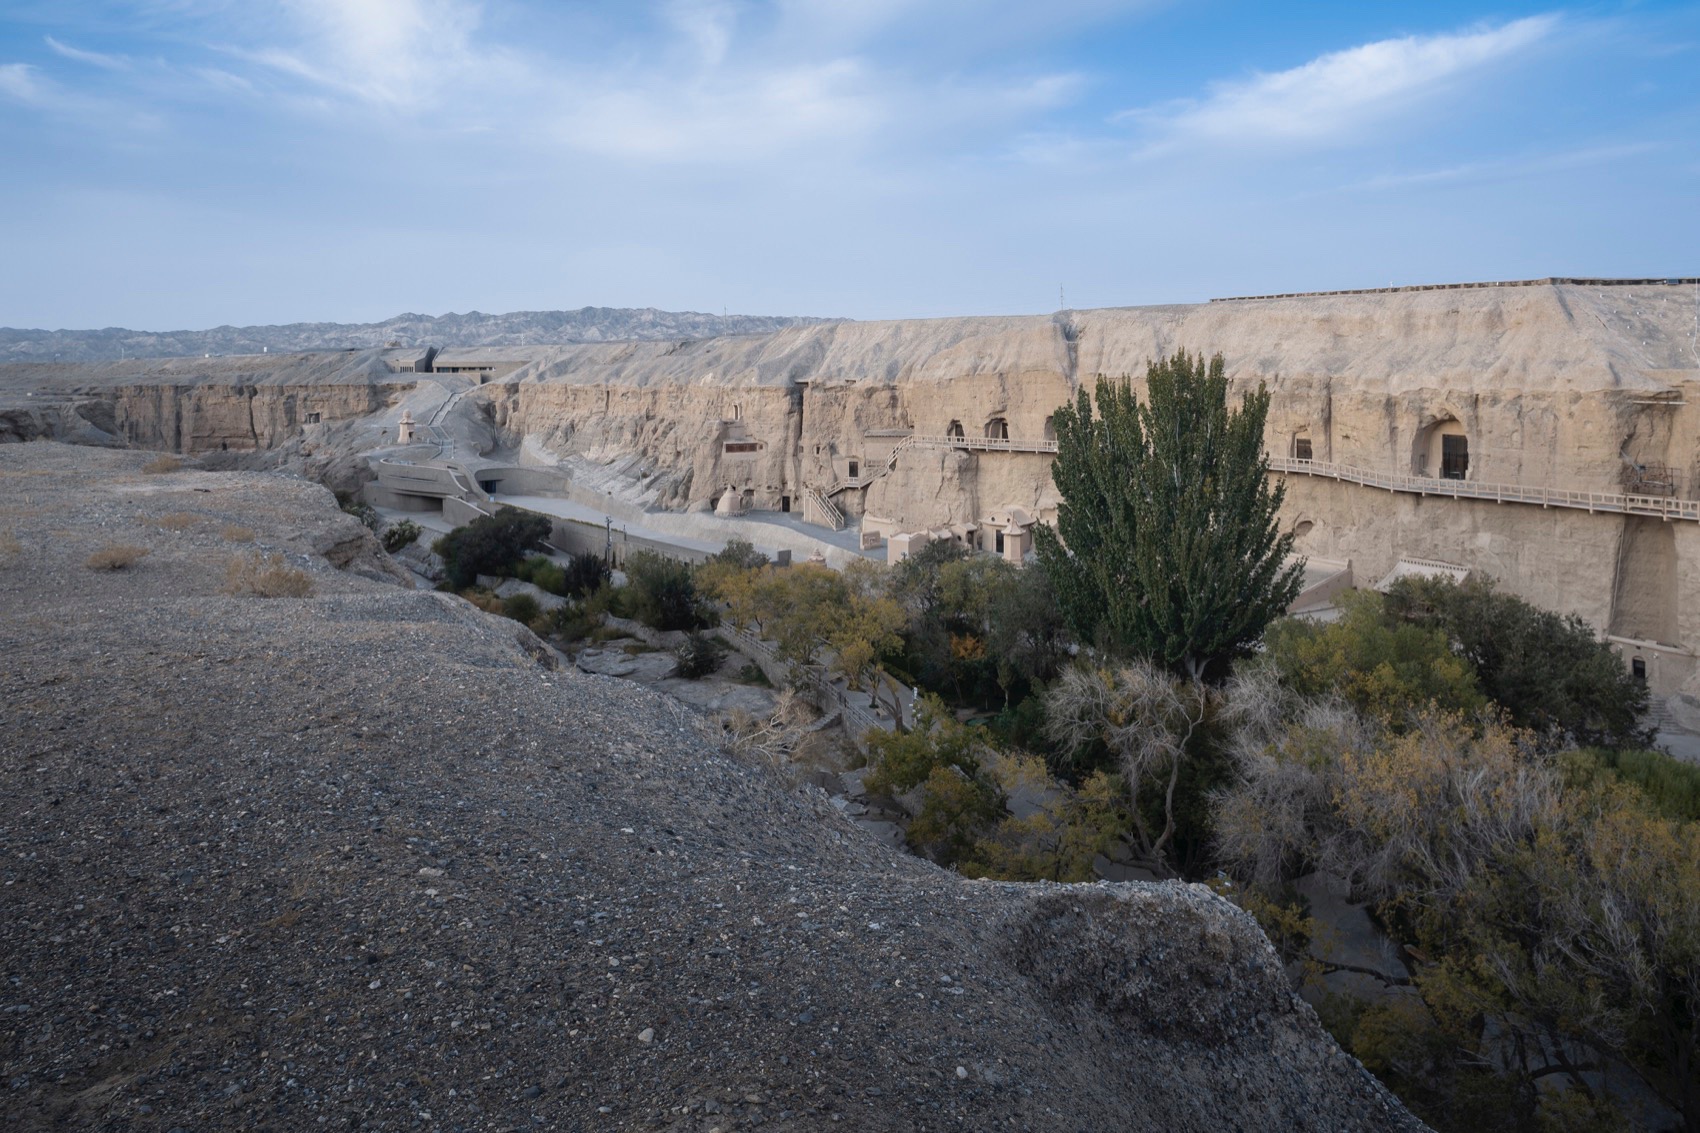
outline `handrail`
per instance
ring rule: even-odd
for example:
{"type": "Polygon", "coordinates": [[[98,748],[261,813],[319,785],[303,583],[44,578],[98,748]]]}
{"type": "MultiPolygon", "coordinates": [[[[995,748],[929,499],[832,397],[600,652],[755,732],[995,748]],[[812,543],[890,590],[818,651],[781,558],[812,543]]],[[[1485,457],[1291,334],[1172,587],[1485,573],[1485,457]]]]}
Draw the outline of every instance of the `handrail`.
{"type": "Polygon", "coordinates": [[[882,467],[868,475],[841,478],[821,493],[829,497],[847,489],[865,487],[894,470],[900,454],[911,447],[952,448],[980,451],[1000,451],[1047,454],[1053,454],[1058,450],[1055,440],[1035,440],[1003,438],[967,437],[910,434],[903,437],[886,458],[882,467]]]}
{"type": "Polygon", "coordinates": [[[918,435],[909,437],[907,444],[918,447],[947,447],[986,451],[1003,451],[1033,453],[1057,453],[1057,442],[1053,440],[954,436],[918,435]]]}
{"type": "Polygon", "coordinates": [[[1582,510],[1658,517],[1668,520],[1678,519],[1700,521],[1700,500],[1686,500],[1669,497],[1633,495],[1412,476],[1380,472],[1343,465],[1285,457],[1268,456],[1270,472],[1304,474],[1381,489],[1431,496],[1490,500],[1503,503],[1517,503],[1582,510]]]}
{"type": "Polygon", "coordinates": [[[843,528],[845,521],[843,513],[819,490],[813,487],[805,486],[802,490],[806,498],[817,507],[821,514],[827,521],[826,525],[836,531],[843,528]]]}

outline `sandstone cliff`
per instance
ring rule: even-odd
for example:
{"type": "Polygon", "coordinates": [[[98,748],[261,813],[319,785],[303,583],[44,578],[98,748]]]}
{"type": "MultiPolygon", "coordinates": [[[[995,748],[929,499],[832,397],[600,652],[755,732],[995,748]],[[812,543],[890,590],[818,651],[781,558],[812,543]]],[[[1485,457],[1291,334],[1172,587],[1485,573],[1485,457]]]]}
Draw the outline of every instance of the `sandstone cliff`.
{"type": "MultiPolygon", "coordinates": [[[[1444,434],[1467,441],[1469,481],[1587,493],[1649,492],[1700,498],[1700,289],[1691,284],[1549,284],[1265,299],[1035,316],[817,325],[740,338],[458,350],[454,361],[490,366],[485,374],[398,375],[385,352],[70,366],[0,366],[0,436],[72,436],[221,454],[220,461],[305,468],[349,487],[361,476],[357,455],[393,438],[402,408],[439,421],[458,461],[553,467],[638,506],[707,510],[730,489],[751,508],[799,510],[806,489],[831,493],[836,507],[875,532],[981,527],[1015,507],[1046,519],[1056,505],[1045,455],[913,443],[948,433],[1044,442],[1052,412],[1100,375],[1142,377],[1146,361],[1180,348],[1222,351],[1237,389],[1271,389],[1268,450],[1384,476],[1438,475],[1444,434]]],[[[1668,691],[1686,681],[1700,637],[1696,526],[1478,501],[1446,501],[1294,476],[1285,515],[1309,556],[1352,560],[1359,582],[1374,582],[1402,556],[1440,559],[1482,569],[1541,606],[1582,613],[1601,630],[1646,643],[1657,686],[1668,691]]]]}

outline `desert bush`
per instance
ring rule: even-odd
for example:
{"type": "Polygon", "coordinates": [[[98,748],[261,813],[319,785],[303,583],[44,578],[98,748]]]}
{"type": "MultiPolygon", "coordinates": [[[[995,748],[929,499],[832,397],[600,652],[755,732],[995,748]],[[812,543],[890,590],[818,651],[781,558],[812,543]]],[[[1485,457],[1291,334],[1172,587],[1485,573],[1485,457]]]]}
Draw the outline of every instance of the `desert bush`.
{"type": "Polygon", "coordinates": [[[227,541],[241,543],[252,543],[256,537],[256,533],[250,528],[232,524],[227,524],[221,530],[221,537],[227,541]]]}
{"type": "Polygon", "coordinates": [[[710,557],[709,562],[724,564],[736,569],[754,570],[768,565],[769,561],[766,555],[758,550],[746,540],[734,539],[727,542],[721,551],[710,557]]]}
{"type": "Polygon", "coordinates": [[[87,569],[113,571],[126,569],[150,553],[147,548],[123,544],[109,544],[90,555],[86,562],[87,569]]]}
{"type": "Polygon", "coordinates": [[[1486,703],[1468,661],[1457,655],[1440,627],[1387,618],[1382,595],[1362,590],[1342,598],[1343,616],[1334,623],[1320,624],[1296,618],[1284,618],[1270,625],[1265,638],[1268,653],[1288,688],[1304,697],[1339,696],[1359,711],[1397,729],[1432,706],[1473,717],[1486,703]]]}
{"type": "Polygon", "coordinates": [[[868,792],[895,796],[921,787],[921,809],[906,831],[911,845],[941,865],[953,865],[974,852],[982,836],[995,827],[1006,811],[1003,794],[985,767],[992,752],[986,730],[957,722],[941,699],[929,694],[916,704],[915,726],[908,732],[870,731],[866,738],[872,772],[864,779],[868,792]]]}
{"type": "Polygon", "coordinates": [[[647,626],[662,631],[699,629],[709,623],[709,612],[697,593],[688,564],[665,558],[652,552],[643,551],[633,555],[627,564],[626,570],[635,616],[647,626]]]}
{"type": "Polygon", "coordinates": [[[313,587],[311,578],[305,570],[289,567],[282,553],[265,556],[256,554],[232,559],[227,568],[224,592],[235,595],[245,594],[261,597],[305,597],[311,594],[313,587]]]}
{"type": "Polygon", "coordinates": [[[763,670],[753,662],[747,662],[734,673],[734,679],[741,683],[761,687],[773,687],[772,683],[763,670]]]}
{"type": "Polygon", "coordinates": [[[568,604],[558,607],[546,616],[546,631],[564,644],[572,644],[583,640],[602,624],[602,615],[589,610],[582,604],[568,604]]]}
{"type": "Polygon", "coordinates": [[[504,616],[528,625],[537,619],[542,611],[535,596],[523,592],[503,599],[501,612],[504,616]]]}
{"type": "Polygon", "coordinates": [[[580,597],[593,593],[609,581],[611,572],[608,566],[601,556],[592,552],[583,552],[572,555],[564,570],[563,587],[561,593],[565,596],[580,597]]]}
{"type": "Polygon", "coordinates": [[[1669,819],[1686,822],[1700,822],[1700,766],[1684,762],[1662,751],[1651,750],[1595,748],[1565,753],[1562,758],[1568,784],[1578,787],[1599,780],[1602,773],[1608,773],[1618,780],[1635,786],[1658,813],[1669,819]]]}
{"type": "Polygon", "coordinates": [[[522,562],[515,570],[515,576],[553,594],[560,596],[567,596],[565,570],[545,555],[534,555],[522,562]]]}
{"type": "Polygon", "coordinates": [[[1100,771],[1087,776],[1078,789],[1051,776],[1042,757],[1012,753],[991,760],[988,767],[993,781],[1006,798],[1021,794],[1034,803],[1023,818],[1007,812],[959,865],[963,874],[1004,880],[1093,881],[1096,858],[1111,853],[1130,825],[1126,788],[1117,777],[1100,771]]]}
{"type": "Polygon", "coordinates": [[[790,689],[778,693],[773,711],[765,717],[757,717],[741,709],[735,709],[714,718],[722,730],[724,742],[731,751],[788,777],[795,774],[795,765],[813,762],[821,756],[819,735],[809,731],[816,715],[805,701],[790,689]]]}
{"type": "Polygon", "coordinates": [[[357,519],[370,530],[377,533],[383,524],[382,516],[371,505],[359,500],[350,493],[340,492],[336,494],[340,509],[357,519]]]}
{"type": "Polygon", "coordinates": [[[416,541],[422,533],[423,528],[410,520],[402,520],[387,527],[381,535],[381,542],[386,552],[394,554],[416,541]]]}
{"type": "Polygon", "coordinates": [[[22,546],[13,532],[9,531],[0,532],[0,565],[9,565],[22,556],[22,546]]]}
{"type": "Polygon", "coordinates": [[[715,673],[727,656],[727,650],[718,640],[700,632],[692,632],[674,653],[678,660],[677,675],[691,679],[697,679],[715,673]]]}
{"type": "Polygon", "coordinates": [[[152,524],[166,530],[181,531],[194,526],[199,522],[200,518],[192,513],[178,512],[155,518],[152,524]]]}
{"type": "Polygon", "coordinates": [[[433,549],[443,560],[446,575],[453,589],[461,589],[472,585],[479,574],[508,575],[532,548],[546,539],[553,525],[548,517],[506,507],[493,516],[481,516],[470,523],[457,528],[433,543],[433,549]]]}
{"type": "Polygon", "coordinates": [[[183,467],[183,461],[173,454],[161,454],[142,466],[142,472],[150,474],[166,474],[180,471],[183,467]]]}

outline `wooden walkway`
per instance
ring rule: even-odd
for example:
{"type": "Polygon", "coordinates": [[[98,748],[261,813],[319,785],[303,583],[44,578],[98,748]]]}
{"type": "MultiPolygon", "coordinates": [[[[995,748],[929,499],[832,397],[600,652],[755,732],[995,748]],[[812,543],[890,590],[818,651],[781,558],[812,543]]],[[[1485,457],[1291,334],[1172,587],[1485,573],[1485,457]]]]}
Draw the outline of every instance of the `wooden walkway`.
{"type": "MultiPolygon", "coordinates": [[[[1433,478],[1381,472],[1344,465],[1269,455],[1269,472],[1284,475],[1308,475],[1394,492],[1457,499],[1473,499],[1527,505],[1700,522],[1700,501],[1666,496],[1635,495],[1433,478]]],[[[1058,450],[1054,440],[916,435],[905,437],[872,475],[842,479],[822,494],[829,497],[848,488],[863,487],[893,470],[901,453],[910,448],[952,448],[973,451],[1053,454],[1058,450]]]]}
{"type": "Polygon", "coordinates": [[[1700,501],[1670,497],[1616,494],[1520,485],[1497,484],[1393,474],[1329,463],[1269,456],[1269,469],[1273,473],[1310,475],[1389,491],[1457,499],[1471,499],[1608,513],[1649,516],[1670,520],[1700,521],[1700,501]]]}

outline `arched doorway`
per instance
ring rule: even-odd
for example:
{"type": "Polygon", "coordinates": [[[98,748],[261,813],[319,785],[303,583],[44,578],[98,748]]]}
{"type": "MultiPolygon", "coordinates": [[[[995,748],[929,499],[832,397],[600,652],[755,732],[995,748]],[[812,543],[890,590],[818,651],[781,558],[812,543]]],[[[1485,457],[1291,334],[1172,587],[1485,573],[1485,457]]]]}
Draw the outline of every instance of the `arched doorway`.
{"type": "Polygon", "coordinates": [[[964,428],[959,420],[952,420],[949,424],[946,433],[947,437],[956,438],[961,438],[965,437],[964,428]]]}
{"type": "Polygon", "coordinates": [[[1413,471],[1415,475],[1454,480],[1469,479],[1470,461],[1468,438],[1463,425],[1455,418],[1450,417],[1435,422],[1424,429],[1418,436],[1413,462],[1413,471]]]}

